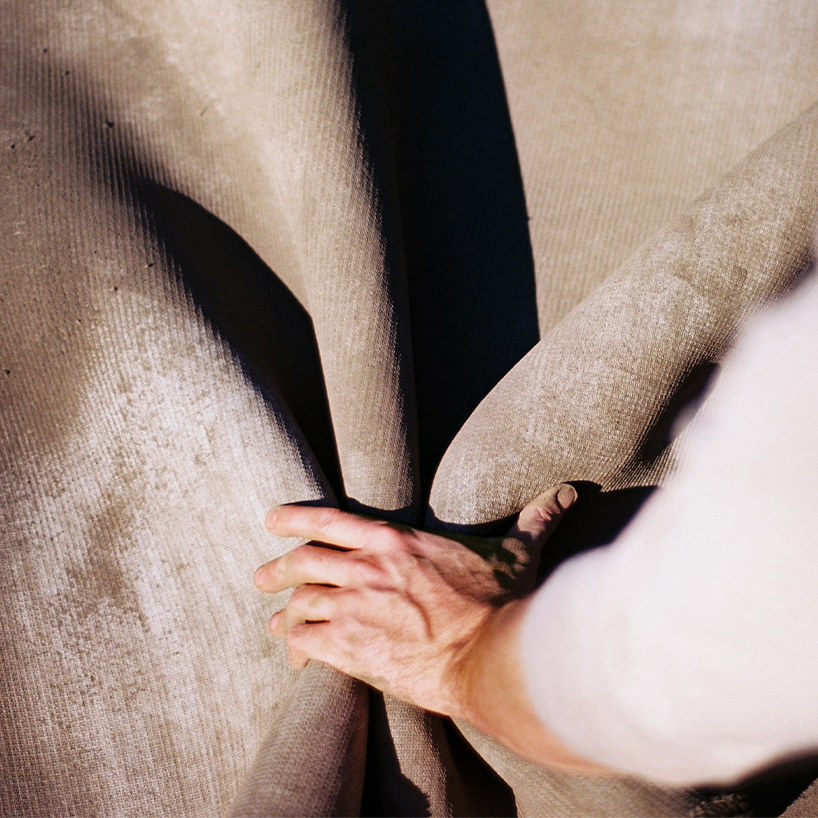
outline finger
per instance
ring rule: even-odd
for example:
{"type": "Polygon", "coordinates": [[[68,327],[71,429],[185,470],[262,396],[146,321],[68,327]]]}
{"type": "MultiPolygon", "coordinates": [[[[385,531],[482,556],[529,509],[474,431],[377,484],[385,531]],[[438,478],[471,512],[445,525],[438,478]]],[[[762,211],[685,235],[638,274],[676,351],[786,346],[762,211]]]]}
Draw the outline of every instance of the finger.
{"type": "Polygon", "coordinates": [[[271,510],[266,517],[265,524],[269,531],[280,536],[300,537],[350,549],[362,548],[374,535],[383,530],[384,522],[371,520],[333,508],[292,505],[282,505],[271,510]]]}
{"type": "MultiPolygon", "coordinates": [[[[309,657],[302,651],[288,643],[288,661],[291,666],[297,669],[303,669],[307,664],[309,657]]],[[[274,615],[271,619],[269,624],[269,628],[272,634],[283,638],[285,635],[280,630],[279,625],[280,621],[283,617],[284,612],[282,611],[274,615]]]]}
{"type": "Polygon", "coordinates": [[[507,534],[531,546],[538,546],[543,544],[551,535],[568,509],[577,500],[577,493],[572,485],[564,483],[555,486],[542,493],[522,509],[515,524],[507,534]]]}
{"type": "Polygon", "coordinates": [[[268,628],[272,635],[283,638],[286,636],[281,626],[283,620],[284,612],[283,610],[274,614],[269,621],[268,628]]]}
{"type": "Polygon", "coordinates": [[[343,672],[349,672],[351,668],[342,655],[342,651],[337,643],[338,637],[337,629],[329,621],[307,625],[303,624],[295,627],[291,632],[288,638],[289,656],[298,660],[315,659],[329,664],[343,672]]]}
{"type": "Polygon", "coordinates": [[[314,585],[304,585],[296,589],[285,609],[281,610],[271,618],[269,625],[270,630],[273,635],[286,638],[294,626],[304,623],[326,621],[332,618],[336,613],[338,605],[336,595],[338,590],[314,585]]]}
{"type": "Polygon", "coordinates": [[[367,664],[366,652],[362,652],[359,647],[359,642],[348,629],[335,622],[324,622],[315,624],[295,626],[289,635],[288,644],[291,655],[322,661],[342,672],[362,680],[378,689],[388,691],[387,679],[366,670],[367,664]]]}
{"type": "Polygon", "coordinates": [[[305,653],[292,645],[288,644],[288,661],[291,666],[296,669],[299,670],[303,669],[307,664],[310,657],[305,653]]]}
{"type": "Polygon", "coordinates": [[[334,551],[321,546],[305,544],[276,559],[269,562],[259,568],[254,577],[254,582],[257,588],[266,593],[273,593],[308,583],[339,586],[350,584],[354,566],[345,552],[334,551]]]}

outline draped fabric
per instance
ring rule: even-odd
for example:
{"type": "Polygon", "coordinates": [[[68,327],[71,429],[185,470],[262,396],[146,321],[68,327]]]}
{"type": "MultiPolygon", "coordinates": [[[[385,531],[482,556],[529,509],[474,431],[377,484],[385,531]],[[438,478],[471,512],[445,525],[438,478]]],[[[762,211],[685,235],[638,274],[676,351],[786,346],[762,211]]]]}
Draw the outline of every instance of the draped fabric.
{"type": "MultiPolygon", "coordinates": [[[[315,662],[297,674],[264,624],[287,597],[263,598],[251,587],[254,568],[295,544],[264,533],[263,514],[274,504],[310,500],[433,528],[498,531],[530,498],[559,479],[576,481],[582,499],[546,551],[544,573],[572,551],[610,540],[673,464],[672,421],[702,387],[749,314],[793,285],[811,262],[818,194],[818,6],[808,0],[751,3],[578,0],[416,0],[177,0],[1,0],[0,5],[0,388],[2,568],[0,572],[0,801],[3,815],[308,815],[312,814],[633,815],[738,814],[752,808],[752,794],[671,791],[628,779],[606,780],[540,770],[474,730],[388,698],[315,662]]],[[[802,776],[757,792],[780,813],[810,781],[802,776]]]]}

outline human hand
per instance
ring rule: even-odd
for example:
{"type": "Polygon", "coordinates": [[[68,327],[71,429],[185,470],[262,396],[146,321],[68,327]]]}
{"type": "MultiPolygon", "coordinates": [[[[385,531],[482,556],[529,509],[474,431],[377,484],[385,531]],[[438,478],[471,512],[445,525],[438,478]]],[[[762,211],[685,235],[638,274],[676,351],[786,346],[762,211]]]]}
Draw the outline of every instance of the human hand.
{"type": "Polygon", "coordinates": [[[514,526],[504,538],[481,538],[432,532],[350,514],[336,509],[284,505],[271,511],[265,524],[276,535],[306,538],[311,541],[258,569],[254,582],[267,593],[296,588],[287,606],[269,621],[272,634],[287,639],[292,665],[302,668],[310,658],[321,660],[384,691],[429,710],[467,718],[464,685],[469,674],[468,660],[480,633],[503,603],[533,590],[537,565],[542,547],[576,497],[574,487],[564,484],[549,489],[522,510],[514,526]]]}

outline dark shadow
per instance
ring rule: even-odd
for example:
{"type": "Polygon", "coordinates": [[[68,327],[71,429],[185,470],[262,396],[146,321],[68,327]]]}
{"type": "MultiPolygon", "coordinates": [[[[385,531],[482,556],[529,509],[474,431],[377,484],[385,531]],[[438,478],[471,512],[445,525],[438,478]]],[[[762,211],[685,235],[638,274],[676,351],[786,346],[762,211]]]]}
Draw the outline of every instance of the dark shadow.
{"type": "Polygon", "coordinates": [[[98,155],[89,164],[94,182],[119,198],[143,217],[178,279],[174,282],[186,292],[206,323],[229,349],[249,382],[274,413],[285,407],[297,424],[340,504],[345,497],[321,362],[312,319],[290,290],[236,231],[192,199],[155,181],[168,175],[150,163],[130,129],[118,129],[116,139],[110,138],[118,124],[107,116],[105,99],[76,98],[70,93],[64,96],[67,116],[105,125],[85,150],[98,155]]]}
{"type": "Polygon", "coordinates": [[[235,231],[188,197],[145,179],[138,179],[134,185],[139,199],[146,209],[155,233],[175,265],[182,284],[205,319],[228,345],[249,379],[264,397],[276,405],[275,397],[282,397],[302,431],[337,496],[343,498],[341,478],[318,348],[311,318],[292,293],[235,231]]]}
{"type": "Polygon", "coordinates": [[[570,481],[577,491],[578,498],[573,507],[566,514],[556,531],[549,540],[544,549],[538,574],[540,581],[546,579],[560,563],[581,552],[611,543],[637,513],[657,487],[653,486],[604,491],[595,483],[583,481],[570,481]]]}
{"type": "MultiPolygon", "coordinates": [[[[695,414],[719,374],[720,364],[707,360],[695,364],[683,377],[658,416],[633,457],[622,471],[638,466],[650,467],[664,453],[686,424],[695,414]]],[[[767,306],[781,302],[815,275],[815,255],[807,251],[799,265],[799,271],[768,300],[767,306]]],[[[741,335],[744,328],[740,325],[734,336],[721,352],[733,345],[741,335]]]]}
{"type": "Polygon", "coordinates": [[[686,416],[691,419],[721,367],[713,361],[704,361],[693,367],[685,376],[671,394],[668,402],[661,412],[641,444],[635,456],[638,461],[646,465],[654,462],[665,450],[679,433],[686,416]]]}
{"type": "MultiPolygon", "coordinates": [[[[812,753],[783,760],[754,775],[735,788],[746,805],[747,812],[743,813],[761,818],[771,818],[784,812],[818,777],[818,754],[812,753]]],[[[696,792],[704,799],[718,803],[724,794],[732,791],[704,788],[696,792]]],[[[713,815],[720,814],[713,811],[713,815]]]]}
{"type": "Polygon", "coordinates": [[[454,813],[478,818],[479,816],[503,818],[511,818],[517,815],[517,805],[513,790],[474,748],[451,720],[447,718],[441,718],[442,727],[446,738],[446,752],[444,756],[447,768],[453,771],[450,777],[449,786],[452,791],[452,800],[461,806],[461,810],[454,813]]]}
{"type": "MultiPolygon", "coordinates": [[[[431,714],[428,725],[438,757],[432,763],[440,762],[446,771],[445,798],[453,815],[509,817],[517,815],[516,802],[512,789],[467,741],[450,719],[431,714]]],[[[431,816],[431,806],[428,796],[401,771],[382,692],[370,689],[369,730],[362,816],[431,816]]]]}
{"type": "Polygon", "coordinates": [[[359,66],[358,81],[372,99],[379,95],[383,119],[378,132],[390,140],[391,178],[397,183],[400,224],[407,273],[418,419],[420,476],[425,496],[443,452],[480,401],[539,339],[534,271],[523,185],[500,66],[489,15],[483,0],[416,0],[348,0],[353,49],[360,61],[378,62],[359,66]]]}
{"type": "Polygon", "coordinates": [[[382,692],[370,688],[369,719],[366,766],[363,790],[363,799],[360,816],[431,816],[430,798],[402,773],[390,727],[382,692]]]}

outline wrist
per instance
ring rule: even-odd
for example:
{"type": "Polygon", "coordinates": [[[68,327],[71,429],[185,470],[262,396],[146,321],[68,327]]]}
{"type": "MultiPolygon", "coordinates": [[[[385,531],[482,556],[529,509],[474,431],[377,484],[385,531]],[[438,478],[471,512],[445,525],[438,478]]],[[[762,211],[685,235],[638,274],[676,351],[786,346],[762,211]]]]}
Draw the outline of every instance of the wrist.
{"type": "Polygon", "coordinates": [[[512,601],[488,614],[461,658],[458,673],[457,704],[450,715],[469,723],[518,754],[538,764],[578,772],[609,775],[611,771],[575,754],[556,737],[539,718],[529,698],[522,660],[521,631],[532,597],[526,599],[512,601]]]}
{"type": "Polygon", "coordinates": [[[527,600],[516,600],[493,609],[488,613],[458,658],[455,668],[455,692],[452,716],[466,721],[485,732],[495,735],[509,708],[519,709],[519,704],[508,700],[508,694],[516,699],[523,690],[519,684],[517,662],[517,645],[520,627],[528,604],[527,600]]]}

